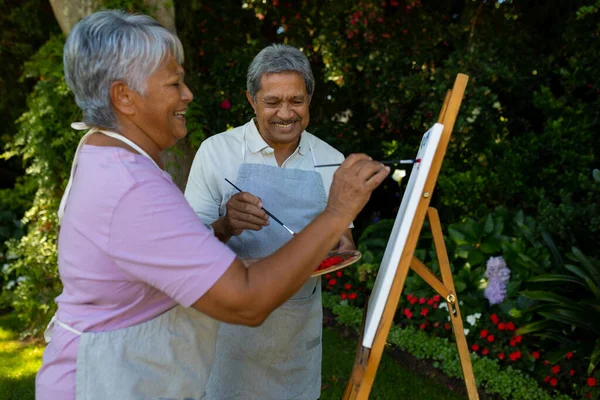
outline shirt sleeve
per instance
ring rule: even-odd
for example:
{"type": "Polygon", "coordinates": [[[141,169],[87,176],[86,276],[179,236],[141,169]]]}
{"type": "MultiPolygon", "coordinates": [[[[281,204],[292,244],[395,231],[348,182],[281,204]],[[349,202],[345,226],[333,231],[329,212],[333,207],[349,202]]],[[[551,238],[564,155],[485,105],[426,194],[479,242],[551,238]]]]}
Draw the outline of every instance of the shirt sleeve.
{"type": "Polygon", "coordinates": [[[227,246],[220,242],[195,214],[177,187],[165,180],[160,179],[136,184],[124,194],[115,209],[109,233],[108,246],[108,253],[119,267],[134,278],[158,289],[185,307],[189,307],[205,294],[224,273],[234,260],[236,256],[227,246]]]}
{"type": "Polygon", "coordinates": [[[219,212],[221,204],[222,195],[219,191],[221,182],[217,182],[214,166],[219,164],[219,160],[212,160],[212,156],[216,153],[210,151],[210,141],[208,140],[203,142],[194,159],[185,189],[185,197],[197,216],[201,218],[206,224],[211,224],[219,218],[219,212]]]}

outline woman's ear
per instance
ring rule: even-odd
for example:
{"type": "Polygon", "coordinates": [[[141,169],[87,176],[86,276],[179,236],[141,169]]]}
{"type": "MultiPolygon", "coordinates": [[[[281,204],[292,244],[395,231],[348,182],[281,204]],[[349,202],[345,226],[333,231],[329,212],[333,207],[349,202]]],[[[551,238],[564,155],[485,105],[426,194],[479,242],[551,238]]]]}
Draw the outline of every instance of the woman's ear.
{"type": "Polygon", "coordinates": [[[134,115],[136,111],[135,102],[134,100],[135,92],[128,87],[124,82],[120,81],[116,81],[111,84],[110,90],[110,97],[113,108],[120,113],[125,115],[130,116],[134,115]]]}

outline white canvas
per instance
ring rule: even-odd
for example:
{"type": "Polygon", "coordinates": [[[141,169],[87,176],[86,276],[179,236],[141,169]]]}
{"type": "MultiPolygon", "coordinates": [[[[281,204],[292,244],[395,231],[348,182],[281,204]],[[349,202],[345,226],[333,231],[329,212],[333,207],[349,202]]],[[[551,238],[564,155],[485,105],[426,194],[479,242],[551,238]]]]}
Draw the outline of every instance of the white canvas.
{"type": "Polygon", "coordinates": [[[414,217],[440,140],[443,128],[442,124],[437,123],[423,135],[417,157],[422,160],[413,166],[407,186],[381,263],[369,302],[362,345],[367,348],[371,348],[390,292],[392,283],[396,273],[399,261],[403,252],[414,217]]]}

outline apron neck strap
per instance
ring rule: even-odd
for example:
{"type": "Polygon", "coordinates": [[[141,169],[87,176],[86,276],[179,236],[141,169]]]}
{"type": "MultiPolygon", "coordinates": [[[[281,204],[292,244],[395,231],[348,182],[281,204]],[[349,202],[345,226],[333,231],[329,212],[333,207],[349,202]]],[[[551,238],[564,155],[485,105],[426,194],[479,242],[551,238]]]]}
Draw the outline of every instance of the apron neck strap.
{"type": "Polygon", "coordinates": [[[82,122],[75,122],[70,125],[74,130],[88,130],[81,139],[77,147],[72,164],[69,180],[66,187],[61,200],[58,212],[58,221],[60,226],[66,207],[66,205],[72,185],[75,172],[78,162],[79,154],[81,149],[89,137],[90,136],[95,133],[100,133],[120,141],[128,145],[144,156],[148,158],[158,169],[162,171],[160,167],[142,148],[129,139],[117,133],[105,130],[101,130],[95,127],[90,127],[82,122]]]}

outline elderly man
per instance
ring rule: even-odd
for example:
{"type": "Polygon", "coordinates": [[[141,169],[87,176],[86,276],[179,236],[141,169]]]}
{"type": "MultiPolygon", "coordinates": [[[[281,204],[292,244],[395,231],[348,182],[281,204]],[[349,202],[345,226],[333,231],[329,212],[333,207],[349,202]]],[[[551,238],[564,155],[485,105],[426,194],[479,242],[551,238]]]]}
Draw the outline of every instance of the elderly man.
{"type": "MultiPolygon", "coordinates": [[[[194,160],[185,194],[191,206],[204,222],[212,226],[217,237],[228,245],[242,259],[267,257],[291,239],[292,235],[281,226],[270,221],[263,210],[263,206],[294,231],[299,233],[326,207],[335,168],[316,169],[314,165],[343,162],[344,158],[340,152],[305,130],[309,122],[309,107],[315,84],[308,59],[297,49],[286,45],[276,44],[267,47],[258,54],[249,67],[247,77],[247,98],[256,116],[244,125],[211,137],[203,142],[194,160]],[[225,179],[233,181],[244,192],[239,193],[225,179]]],[[[222,323],[218,334],[215,364],[207,388],[207,399],[316,399],[320,397],[322,312],[320,278],[312,278],[288,301],[279,308],[259,327],[252,328],[222,323]]],[[[337,250],[355,249],[351,233],[348,228],[338,243],[337,250]]]]}

